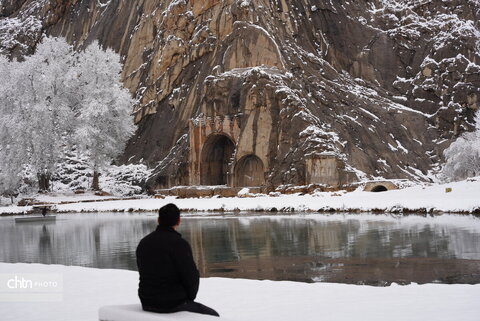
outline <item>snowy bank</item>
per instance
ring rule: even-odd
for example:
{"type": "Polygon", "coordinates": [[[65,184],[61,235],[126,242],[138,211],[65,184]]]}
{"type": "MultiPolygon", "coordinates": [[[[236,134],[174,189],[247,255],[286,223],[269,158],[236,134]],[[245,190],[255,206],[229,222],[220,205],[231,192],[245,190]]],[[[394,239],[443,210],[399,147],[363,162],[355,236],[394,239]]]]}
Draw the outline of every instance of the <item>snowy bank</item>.
{"type": "MultiPolygon", "coordinates": [[[[313,320],[406,320],[449,320],[477,320],[480,313],[480,307],[477,303],[480,292],[480,285],[449,285],[437,284],[379,287],[324,283],[315,283],[311,284],[285,281],[260,281],[240,279],[204,278],[201,282],[200,290],[197,300],[216,309],[222,316],[219,320],[300,320],[304,321],[313,320]]],[[[55,302],[0,302],[3,321],[32,321],[97,320],[98,309],[102,306],[109,305],[138,304],[137,294],[138,272],[119,270],[106,270],[57,265],[23,264],[12,264],[0,263],[0,273],[23,275],[27,273],[63,275],[63,300],[55,302]]],[[[187,313],[181,313],[170,320],[190,320],[194,319],[187,313]]]]}
{"type": "MultiPolygon", "coordinates": [[[[64,204],[57,204],[58,212],[101,212],[124,211],[154,211],[169,202],[175,202],[182,210],[195,211],[293,211],[301,212],[306,211],[328,211],[351,212],[355,211],[368,212],[394,212],[411,211],[465,213],[470,213],[480,210],[480,179],[473,180],[426,186],[419,185],[403,189],[376,193],[358,190],[349,193],[333,192],[324,192],[311,195],[286,195],[272,196],[260,195],[256,197],[208,198],[194,198],[176,199],[170,196],[163,199],[146,198],[142,199],[102,201],[64,204]],[[451,188],[451,192],[446,192],[447,188],[451,188]]],[[[0,207],[0,213],[22,213],[32,208],[29,207],[9,206],[11,207],[0,207]]],[[[63,199],[51,197],[50,202],[60,203],[63,199]]]]}

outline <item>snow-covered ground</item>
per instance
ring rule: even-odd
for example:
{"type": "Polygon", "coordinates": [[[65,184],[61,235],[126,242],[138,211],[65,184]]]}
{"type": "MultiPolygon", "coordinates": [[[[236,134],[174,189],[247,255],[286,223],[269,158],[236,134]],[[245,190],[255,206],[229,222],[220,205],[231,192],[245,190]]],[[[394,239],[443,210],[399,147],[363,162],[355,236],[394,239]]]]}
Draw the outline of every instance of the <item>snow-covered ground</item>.
{"type": "Polygon", "coordinates": [[[89,192],[81,194],[65,193],[38,194],[34,196],[35,199],[41,202],[49,203],[72,202],[96,201],[100,201],[105,200],[119,198],[119,199],[122,197],[110,196],[104,196],[96,195],[93,193],[87,193],[89,192]]]}
{"type": "MultiPolygon", "coordinates": [[[[142,199],[118,200],[61,204],[57,206],[59,212],[74,212],[149,211],[154,211],[169,202],[175,202],[182,210],[201,211],[269,211],[273,209],[280,211],[313,211],[333,209],[340,211],[359,210],[365,212],[376,211],[397,212],[402,208],[411,210],[424,209],[431,209],[443,212],[451,212],[468,213],[480,208],[480,178],[458,182],[426,186],[420,185],[398,190],[377,193],[365,192],[358,190],[350,193],[332,192],[317,193],[313,195],[289,195],[271,196],[261,195],[257,197],[211,198],[199,198],[177,199],[170,197],[163,199],[146,198],[142,199]],[[446,193],[446,188],[451,188],[451,192],[446,193]]],[[[7,206],[9,207],[0,207],[0,213],[22,213],[32,208],[30,207],[7,206]]],[[[77,196],[57,196],[42,197],[44,201],[55,203],[74,200],[77,196]]],[[[78,200],[85,201],[86,196],[78,196],[78,200]]],[[[95,200],[101,200],[100,196],[95,200]]]]}
{"type": "MultiPolygon", "coordinates": [[[[197,300],[216,309],[224,320],[278,320],[300,320],[305,321],[312,320],[403,320],[425,320],[446,321],[477,320],[480,313],[480,306],[477,302],[480,295],[480,285],[453,285],[437,284],[379,287],[324,283],[309,284],[305,283],[281,281],[261,281],[240,279],[206,278],[201,280],[200,290],[197,300]]],[[[20,277],[26,274],[55,274],[63,276],[63,300],[54,302],[0,302],[1,321],[41,321],[77,321],[98,320],[97,311],[103,305],[138,304],[137,294],[138,272],[119,270],[106,270],[59,265],[21,264],[0,263],[0,274],[15,274],[20,277]]],[[[175,316],[172,320],[195,320],[187,312],[175,316]]],[[[5,284],[0,284],[0,289],[4,288],[5,284]]]]}

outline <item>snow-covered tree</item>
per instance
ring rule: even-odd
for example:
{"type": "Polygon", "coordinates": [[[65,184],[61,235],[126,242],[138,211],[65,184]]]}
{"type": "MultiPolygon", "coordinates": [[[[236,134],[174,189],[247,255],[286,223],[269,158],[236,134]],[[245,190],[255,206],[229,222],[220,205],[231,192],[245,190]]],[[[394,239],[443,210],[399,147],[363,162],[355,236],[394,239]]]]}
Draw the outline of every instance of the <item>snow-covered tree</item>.
{"type": "Polygon", "coordinates": [[[99,172],[108,165],[124,150],[127,140],[132,134],[135,128],[131,114],[132,108],[134,102],[129,91],[122,86],[120,75],[122,68],[119,56],[112,49],[102,50],[97,40],[78,54],[78,63],[76,67],[79,71],[79,93],[81,97],[76,136],[77,146],[87,155],[94,172],[92,186],[94,190],[99,190],[99,172]]]}
{"type": "Polygon", "coordinates": [[[17,141],[15,121],[12,116],[13,106],[15,101],[14,88],[13,84],[16,76],[10,63],[5,57],[0,55],[0,80],[0,191],[7,194],[13,193],[16,187],[20,184],[22,168],[18,163],[9,161],[22,156],[14,152],[18,143],[17,141]]]}
{"type": "Polygon", "coordinates": [[[449,180],[458,180],[480,175],[480,111],[477,111],[475,117],[476,127],[475,131],[465,133],[450,145],[444,152],[446,162],[442,172],[449,180]]]}
{"type": "Polygon", "coordinates": [[[6,176],[10,176],[11,186],[16,183],[17,176],[24,166],[28,165],[37,173],[40,190],[48,190],[50,177],[55,165],[62,156],[68,133],[72,127],[74,115],[71,102],[75,91],[68,87],[68,72],[73,50],[64,40],[56,38],[47,38],[38,46],[35,54],[26,58],[24,62],[7,62],[2,58],[3,69],[7,69],[8,78],[4,77],[2,85],[3,89],[0,98],[0,114],[2,127],[0,147],[5,153],[2,158],[2,172],[6,176]]]}
{"type": "Polygon", "coordinates": [[[93,168],[96,173],[121,152],[134,127],[131,112],[132,100],[128,91],[122,87],[120,80],[121,65],[118,56],[112,50],[102,51],[97,43],[92,44],[83,52],[76,52],[64,39],[54,38],[46,38],[38,46],[34,55],[25,58],[24,62],[10,61],[0,57],[0,138],[0,192],[14,190],[20,183],[22,171],[27,168],[37,174],[40,190],[48,190],[51,176],[57,166],[73,146],[88,156],[93,168]]]}

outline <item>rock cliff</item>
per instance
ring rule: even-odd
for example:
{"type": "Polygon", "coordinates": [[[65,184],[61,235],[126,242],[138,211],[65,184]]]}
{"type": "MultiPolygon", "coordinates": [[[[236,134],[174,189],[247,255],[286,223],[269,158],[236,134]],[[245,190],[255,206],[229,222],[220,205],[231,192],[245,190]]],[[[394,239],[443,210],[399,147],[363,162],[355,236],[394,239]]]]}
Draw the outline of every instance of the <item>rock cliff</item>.
{"type": "Polygon", "coordinates": [[[196,184],[267,185],[322,183],[337,185],[360,179],[381,177],[426,180],[441,165],[443,151],[457,135],[472,128],[473,114],[480,104],[480,3],[476,0],[340,0],[179,0],[167,1],[145,0],[0,0],[0,51],[13,57],[31,53],[44,35],[63,36],[80,49],[95,39],[119,52],[124,64],[123,81],[138,101],[134,111],[139,129],[127,147],[121,162],[143,162],[156,169],[149,185],[164,186],[196,184]]]}

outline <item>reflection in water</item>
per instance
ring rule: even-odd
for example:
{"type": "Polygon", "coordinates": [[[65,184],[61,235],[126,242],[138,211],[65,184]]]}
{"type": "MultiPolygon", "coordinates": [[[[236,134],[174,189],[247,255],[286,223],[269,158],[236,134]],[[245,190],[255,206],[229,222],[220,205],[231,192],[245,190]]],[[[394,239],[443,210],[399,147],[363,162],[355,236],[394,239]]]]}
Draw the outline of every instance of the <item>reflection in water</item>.
{"type": "Polygon", "coordinates": [[[42,229],[40,233],[39,239],[38,250],[39,256],[47,258],[51,261],[47,263],[54,263],[54,255],[52,247],[50,234],[46,225],[42,225],[42,229]]]}
{"type": "MultiPolygon", "coordinates": [[[[472,217],[450,216],[427,218],[414,216],[397,219],[386,216],[335,215],[331,216],[308,215],[303,217],[258,217],[242,218],[232,217],[184,218],[180,231],[191,244],[198,267],[203,276],[217,276],[280,280],[317,281],[380,284],[391,282],[462,282],[480,283],[480,220],[472,217]]],[[[0,262],[32,262],[50,264],[78,265],[102,268],[114,268],[136,270],[135,249],[140,239],[156,227],[155,217],[139,214],[70,214],[59,215],[56,223],[16,223],[10,218],[0,218],[0,262]]]]}

